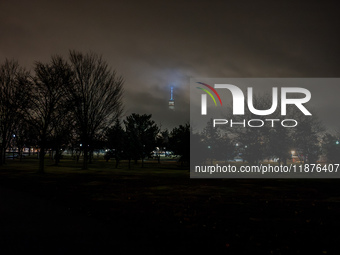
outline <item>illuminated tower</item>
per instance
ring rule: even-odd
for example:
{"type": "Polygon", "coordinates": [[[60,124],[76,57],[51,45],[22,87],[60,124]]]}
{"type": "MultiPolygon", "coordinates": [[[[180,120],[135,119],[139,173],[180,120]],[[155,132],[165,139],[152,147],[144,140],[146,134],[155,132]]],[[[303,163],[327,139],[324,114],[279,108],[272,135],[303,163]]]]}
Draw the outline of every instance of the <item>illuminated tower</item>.
{"type": "Polygon", "coordinates": [[[169,103],[169,108],[170,110],[174,110],[175,108],[175,103],[173,97],[173,87],[171,87],[171,91],[169,103]]]}

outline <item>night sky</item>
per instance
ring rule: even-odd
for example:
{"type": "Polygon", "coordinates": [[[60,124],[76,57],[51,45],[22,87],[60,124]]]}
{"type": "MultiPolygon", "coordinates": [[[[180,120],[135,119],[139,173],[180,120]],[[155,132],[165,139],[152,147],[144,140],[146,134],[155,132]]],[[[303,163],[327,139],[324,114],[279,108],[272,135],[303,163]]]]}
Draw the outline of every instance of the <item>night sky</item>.
{"type": "Polygon", "coordinates": [[[85,52],[92,51],[101,55],[117,73],[125,78],[125,116],[133,112],[152,114],[157,124],[162,124],[162,128],[171,128],[189,121],[189,77],[340,77],[340,55],[339,38],[340,14],[336,1],[306,1],[298,3],[291,1],[191,1],[100,1],[10,1],[0,0],[0,59],[2,63],[5,58],[15,59],[28,69],[32,69],[35,61],[49,61],[52,54],[67,56],[69,50],[73,49],[85,52]],[[175,88],[174,95],[177,109],[173,112],[168,110],[171,85],[175,88]]]}

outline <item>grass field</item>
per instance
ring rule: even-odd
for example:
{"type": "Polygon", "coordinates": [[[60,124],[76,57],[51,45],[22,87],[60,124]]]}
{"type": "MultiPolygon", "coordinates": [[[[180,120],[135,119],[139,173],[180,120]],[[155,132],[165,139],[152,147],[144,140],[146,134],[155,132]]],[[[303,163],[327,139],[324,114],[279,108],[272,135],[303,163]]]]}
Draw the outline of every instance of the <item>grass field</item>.
{"type": "Polygon", "coordinates": [[[190,179],[188,169],[181,167],[177,162],[158,162],[147,161],[142,169],[141,164],[133,165],[132,169],[127,169],[127,162],[123,162],[120,168],[114,169],[114,163],[98,159],[91,165],[89,170],[81,170],[81,164],[69,159],[62,160],[60,166],[53,166],[53,162],[46,160],[46,173],[42,175],[36,174],[38,163],[35,158],[26,158],[21,162],[12,160],[0,168],[0,186],[2,190],[1,233],[2,247],[6,248],[8,254],[31,250],[37,253],[52,254],[64,254],[69,251],[97,254],[145,253],[173,254],[179,252],[223,254],[340,254],[338,245],[340,222],[340,201],[339,180],[279,179],[190,179]]]}

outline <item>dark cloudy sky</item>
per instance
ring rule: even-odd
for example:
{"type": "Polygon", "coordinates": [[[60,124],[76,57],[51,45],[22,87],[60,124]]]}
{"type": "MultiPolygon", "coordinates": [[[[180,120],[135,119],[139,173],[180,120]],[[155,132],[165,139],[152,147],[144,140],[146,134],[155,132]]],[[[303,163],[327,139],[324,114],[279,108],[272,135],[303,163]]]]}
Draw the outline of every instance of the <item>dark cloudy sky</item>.
{"type": "Polygon", "coordinates": [[[0,61],[12,57],[31,70],[35,60],[48,61],[52,54],[67,55],[70,48],[85,52],[90,51],[103,55],[112,68],[125,78],[125,115],[135,112],[152,114],[155,121],[165,127],[171,127],[189,121],[189,77],[340,77],[339,8],[335,1],[247,1],[230,1],[204,0],[142,1],[106,1],[102,0],[90,1],[32,1],[0,0],[0,61]],[[176,112],[168,111],[168,105],[170,86],[175,86],[176,112]]]}

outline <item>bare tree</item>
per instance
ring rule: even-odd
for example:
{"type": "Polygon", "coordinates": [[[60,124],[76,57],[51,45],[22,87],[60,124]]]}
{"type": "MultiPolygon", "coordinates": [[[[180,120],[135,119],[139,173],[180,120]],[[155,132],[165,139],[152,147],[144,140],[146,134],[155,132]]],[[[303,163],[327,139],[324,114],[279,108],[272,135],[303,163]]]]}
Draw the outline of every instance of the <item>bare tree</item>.
{"type": "Polygon", "coordinates": [[[33,77],[32,95],[30,99],[30,105],[28,119],[38,135],[38,139],[40,148],[39,157],[39,173],[44,173],[44,163],[45,151],[47,148],[47,142],[50,136],[61,123],[65,116],[68,109],[67,106],[66,87],[70,87],[72,80],[71,81],[72,73],[70,67],[60,56],[54,56],[49,64],[44,64],[40,62],[36,62],[35,67],[35,77],[33,77]]]}
{"type": "Polygon", "coordinates": [[[0,133],[1,137],[0,156],[0,164],[3,164],[5,161],[5,154],[8,147],[14,135],[14,131],[17,125],[25,113],[25,108],[27,105],[27,101],[29,97],[29,73],[19,66],[18,61],[8,60],[6,59],[4,63],[0,67],[0,133]]]}
{"type": "Polygon", "coordinates": [[[75,122],[74,122],[72,113],[70,110],[70,102],[64,101],[63,103],[64,107],[58,107],[56,114],[56,116],[60,116],[60,118],[53,119],[51,124],[53,129],[49,136],[48,146],[53,150],[52,155],[54,155],[55,165],[58,165],[60,161],[62,153],[68,146],[72,140],[74,132],[74,128],[75,122]]]}
{"type": "Polygon", "coordinates": [[[83,168],[88,169],[88,153],[91,148],[91,144],[95,136],[103,132],[114,123],[114,121],[122,114],[122,97],[124,80],[121,76],[117,77],[115,71],[110,70],[107,63],[98,55],[91,53],[85,54],[75,51],[70,51],[69,57],[72,70],[74,74],[73,79],[73,86],[69,88],[69,97],[74,104],[73,111],[76,122],[76,130],[81,140],[84,154],[83,168]]]}

